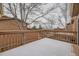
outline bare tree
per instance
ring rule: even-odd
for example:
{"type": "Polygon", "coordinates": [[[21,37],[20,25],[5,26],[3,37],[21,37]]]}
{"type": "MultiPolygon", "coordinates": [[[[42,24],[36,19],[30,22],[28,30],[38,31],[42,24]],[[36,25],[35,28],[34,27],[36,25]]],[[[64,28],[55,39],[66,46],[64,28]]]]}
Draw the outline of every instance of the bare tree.
{"type": "Polygon", "coordinates": [[[2,8],[2,3],[0,3],[0,17],[3,13],[2,8]]]}
{"type": "Polygon", "coordinates": [[[8,6],[7,8],[4,4],[3,6],[12,14],[15,19],[18,19],[17,14],[17,7],[18,9],[17,5],[19,5],[19,9],[20,13],[19,11],[21,22],[22,22],[22,26],[27,26],[29,24],[27,23],[26,22],[30,13],[34,13],[34,9],[33,11],[34,8],[36,12],[36,8],[37,10],[41,10],[42,9],[38,8],[38,6],[43,5],[45,4],[37,3],[32,3],[28,4],[22,3],[18,4],[14,3],[9,3],[7,4],[8,6]]]}
{"type": "MultiPolygon", "coordinates": [[[[18,15],[17,12],[17,3],[11,3],[13,4],[9,3],[7,4],[4,5],[4,3],[2,6],[7,9],[9,13],[13,15],[14,19],[18,19],[17,16],[18,15]],[[8,7],[7,8],[7,6],[8,6],[8,7]]],[[[19,29],[21,29],[18,22],[17,22],[19,29]]]]}
{"type": "MultiPolygon", "coordinates": [[[[50,15],[48,14],[50,13],[58,7],[60,7],[62,11],[66,12],[65,11],[67,10],[65,10],[58,5],[60,4],[56,4],[50,8],[45,12],[42,11],[41,7],[42,5],[46,5],[46,2],[45,4],[43,3],[26,3],[28,4],[22,3],[18,3],[20,4],[14,3],[10,3],[6,4],[9,6],[7,8],[4,4],[3,6],[12,14],[15,19],[18,19],[18,13],[17,13],[18,11],[20,15],[20,19],[23,27],[26,26],[26,27],[30,24],[34,23],[36,21],[40,18],[42,17],[43,18],[47,20],[51,23],[51,27],[53,23],[54,25],[54,21],[52,20],[53,18],[50,20],[51,19],[46,17],[46,15],[50,15]],[[37,17],[33,19],[34,18],[28,17],[33,14],[33,15],[37,15],[37,17]],[[32,20],[31,23],[28,23],[27,20],[30,19],[32,20]],[[36,14],[39,13],[41,15],[36,14]],[[19,9],[19,11],[16,10],[19,9]]],[[[61,20],[59,18],[60,23],[62,23],[61,20]]],[[[64,16],[67,16],[65,15],[67,14],[63,13],[64,16]]],[[[62,24],[62,25],[63,25],[64,24],[62,24]]]]}

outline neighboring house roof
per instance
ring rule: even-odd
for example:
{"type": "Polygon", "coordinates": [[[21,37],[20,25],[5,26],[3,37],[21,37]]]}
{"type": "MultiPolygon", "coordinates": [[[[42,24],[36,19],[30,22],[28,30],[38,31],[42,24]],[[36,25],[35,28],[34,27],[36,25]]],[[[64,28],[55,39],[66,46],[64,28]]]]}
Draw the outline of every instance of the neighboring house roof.
{"type": "Polygon", "coordinates": [[[0,16],[0,21],[9,20],[13,18],[6,16],[2,16],[1,18],[0,16]]]}
{"type": "Polygon", "coordinates": [[[13,18],[7,16],[4,16],[0,17],[0,30],[20,30],[27,29],[27,28],[22,26],[21,20],[13,18]]]}

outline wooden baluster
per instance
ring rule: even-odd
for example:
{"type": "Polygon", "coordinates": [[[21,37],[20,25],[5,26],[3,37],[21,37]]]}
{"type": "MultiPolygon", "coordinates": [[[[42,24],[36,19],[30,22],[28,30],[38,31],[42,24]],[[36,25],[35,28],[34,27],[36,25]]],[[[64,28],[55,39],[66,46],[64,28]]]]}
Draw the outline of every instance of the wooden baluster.
{"type": "Polygon", "coordinates": [[[5,41],[4,43],[5,39],[4,41],[5,37],[3,33],[2,38],[2,51],[4,51],[5,47],[5,41]]]}
{"type": "Polygon", "coordinates": [[[19,47],[20,43],[20,34],[18,34],[17,39],[17,44],[19,47]]]}
{"type": "Polygon", "coordinates": [[[1,51],[1,33],[0,35],[0,53],[1,51]]]}
{"type": "Polygon", "coordinates": [[[12,48],[13,38],[12,40],[12,36],[13,35],[9,34],[9,49],[12,48]]]}
{"type": "Polygon", "coordinates": [[[16,44],[18,47],[18,36],[16,36],[16,44]]]}
{"type": "Polygon", "coordinates": [[[7,34],[5,34],[4,37],[5,37],[4,40],[4,46],[5,44],[4,49],[5,50],[7,50],[8,41],[7,40],[7,34]]]}
{"type": "Polygon", "coordinates": [[[21,43],[23,46],[23,41],[24,41],[23,37],[23,33],[21,33],[21,39],[22,43],[21,43]]]}
{"type": "Polygon", "coordinates": [[[11,38],[10,36],[11,39],[10,40],[11,44],[10,42],[11,48],[12,48],[16,47],[15,43],[16,45],[16,41],[15,37],[16,39],[16,34],[14,33],[12,33],[10,34],[11,38]]]}
{"type": "Polygon", "coordinates": [[[8,35],[9,39],[9,50],[11,47],[12,39],[11,38],[11,34],[8,35]]]}
{"type": "Polygon", "coordinates": [[[20,34],[18,34],[17,37],[17,43],[18,47],[20,45],[20,41],[19,37],[20,39],[20,34]]]}
{"type": "Polygon", "coordinates": [[[8,50],[9,48],[9,34],[6,34],[6,39],[4,39],[8,42],[6,43],[7,45],[6,49],[8,50]]]}
{"type": "Polygon", "coordinates": [[[0,52],[2,52],[2,47],[3,49],[2,44],[3,46],[2,39],[2,34],[0,34],[0,52]]]}

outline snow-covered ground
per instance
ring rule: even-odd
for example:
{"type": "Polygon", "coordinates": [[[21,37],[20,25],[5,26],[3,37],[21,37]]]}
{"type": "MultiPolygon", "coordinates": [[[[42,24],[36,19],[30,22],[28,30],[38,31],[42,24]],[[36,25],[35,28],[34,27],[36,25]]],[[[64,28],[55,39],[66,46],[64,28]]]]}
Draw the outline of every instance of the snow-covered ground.
{"type": "Polygon", "coordinates": [[[0,53],[1,56],[65,56],[76,55],[71,51],[72,49],[71,48],[71,44],[65,42],[59,41],[52,39],[48,38],[44,38],[42,39],[41,39],[37,41],[23,45],[19,47],[9,50],[5,52],[0,53]]]}

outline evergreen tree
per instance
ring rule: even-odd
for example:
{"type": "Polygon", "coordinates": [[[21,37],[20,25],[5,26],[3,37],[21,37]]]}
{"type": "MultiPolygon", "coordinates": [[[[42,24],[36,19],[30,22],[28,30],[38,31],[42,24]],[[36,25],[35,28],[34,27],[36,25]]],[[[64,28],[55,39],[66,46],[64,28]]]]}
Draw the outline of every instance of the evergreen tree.
{"type": "Polygon", "coordinates": [[[36,29],[36,26],[33,26],[32,29],[36,29]]]}
{"type": "Polygon", "coordinates": [[[42,27],[43,26],[39,25],[39,29],[42,29],[42,27]]]}

